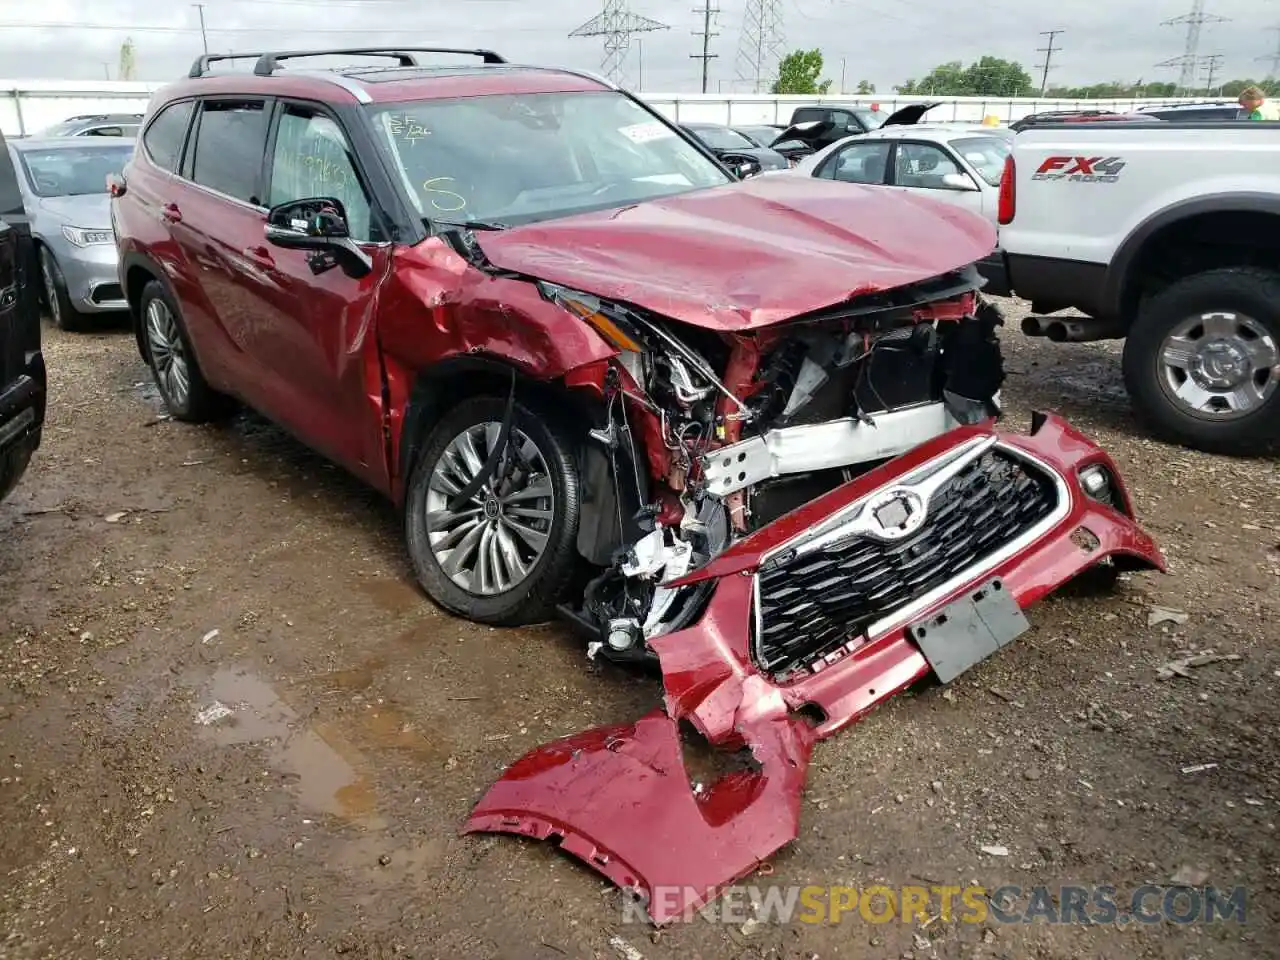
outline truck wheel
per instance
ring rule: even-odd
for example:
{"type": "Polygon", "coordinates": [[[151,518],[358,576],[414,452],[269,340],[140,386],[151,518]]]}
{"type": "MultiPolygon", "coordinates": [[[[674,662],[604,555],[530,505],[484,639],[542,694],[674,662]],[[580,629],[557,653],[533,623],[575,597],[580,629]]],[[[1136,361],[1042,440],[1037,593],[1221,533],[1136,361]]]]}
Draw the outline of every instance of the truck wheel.
{"type": "Polygon", "coordinates": [[[566,592],[578,567],[577,537],[580,509],[579,479],[572,437],[556,418],[516,401],[508,442],[508,469],[504,475],[490,477],[467,503],[450,510],[453,497],[479,473],[499,435],[506,407],[505,398],[477,397],[460,404],[436,422],[422,446],[409,483],[405,513],[406,540],[417,577],[431,599],[449,611],[474,621],[497,625],[521,625],[545,620],[566,592]]]}
{"type": "Polygon", "coordinates": [[[1187,277],[1167,287],[1144,305],[1127,336],[1123,354],[1123,370],[1127,388],[1137,412],[1164,437],[1192,448],[1212,452],[1246,455],[1260,453],[1280,438],[1280,274],[1259,268],[1222,268],[1187,277]]]}

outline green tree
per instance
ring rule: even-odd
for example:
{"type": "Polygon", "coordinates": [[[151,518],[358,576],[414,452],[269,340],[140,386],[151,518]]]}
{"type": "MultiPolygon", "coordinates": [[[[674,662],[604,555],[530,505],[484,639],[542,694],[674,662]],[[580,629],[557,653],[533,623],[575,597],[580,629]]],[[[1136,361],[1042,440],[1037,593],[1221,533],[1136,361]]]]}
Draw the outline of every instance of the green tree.
{"type": "Polygon", "coordinates": [[[1031,77],[1019,63],[991,56],[984,56],[967,67],[959,60],[938,65],[926,76],[918,80],[910,80],[896,88],[900,93],[919,95],[962,96],[1025,96],[1033,92],[1031,77]]]}
{"type": "Polygon", "coordinates": [[[861,95],[876,94],[876,89],[875,85],[866,80],[859,80],[857,86],[856,93],[861,95]]]}
{"type": "Polygon", "coordinates": [[[796,50],[783,57],[779,64],[778,78],[773,84],[770,91],[774,94],[784,94],[807,95],[827,93],[831,85],[831,80],[817,81],[823,69],[823,57],[821,51],[817,48],[810,50],[796,50]]]}

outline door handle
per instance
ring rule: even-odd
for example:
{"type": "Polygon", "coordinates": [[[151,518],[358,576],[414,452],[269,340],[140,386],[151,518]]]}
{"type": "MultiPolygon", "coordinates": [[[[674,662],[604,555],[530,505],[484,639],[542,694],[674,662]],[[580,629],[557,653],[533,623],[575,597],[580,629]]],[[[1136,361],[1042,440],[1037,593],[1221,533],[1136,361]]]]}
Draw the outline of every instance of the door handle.
{"type": "Polygon", "coordinates": [[[175,203],[170,202],[163,205],[161,209],[161,215],[164,220],[171,223],[181,222],[182,218],[181,211],[175,203]]]}
{"type": "Polygon", "coordinates": [[[276,265],[269,249],[264,246],[247,247],[241,251],[242,256],[261,267],[274,269],[276,265]]]}

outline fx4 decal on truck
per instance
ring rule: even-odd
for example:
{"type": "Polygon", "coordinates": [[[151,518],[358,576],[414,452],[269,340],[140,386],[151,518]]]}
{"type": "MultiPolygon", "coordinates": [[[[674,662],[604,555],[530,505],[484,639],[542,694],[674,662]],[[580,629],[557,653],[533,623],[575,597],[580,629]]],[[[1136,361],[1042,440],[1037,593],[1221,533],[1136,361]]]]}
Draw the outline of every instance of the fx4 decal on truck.
{"type": "Polygon", "coordinates": [[[1051,156],[1043,161],[1031,179],[1036,181],[1049,180],[1066,180],[1076,182],[1090,182],[1113,183],[1117,181],[1119,174],[1127,163],[1119,157],[1091,157],[1051,156]]]}

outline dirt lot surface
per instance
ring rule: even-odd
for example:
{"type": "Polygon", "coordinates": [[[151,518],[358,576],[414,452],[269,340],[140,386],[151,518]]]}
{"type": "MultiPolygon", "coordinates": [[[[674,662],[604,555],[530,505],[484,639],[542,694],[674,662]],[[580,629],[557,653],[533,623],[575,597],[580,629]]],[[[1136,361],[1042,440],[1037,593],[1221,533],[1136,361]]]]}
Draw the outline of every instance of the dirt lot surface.
{"type": "Polygon", "coordinates": [[[1150,441],[1130,419],[1115,345],[1047,345],[1007,332],[1009,425],[1023,430],[1033,405],[1061,411],[1112,449],[1135,495],[1142,518],[1170,556],[1171,576],[1137,575],[1104,596],[1058,596],[1032,610],[1033,632],[948,688],[923,687],[817,748],[798,841],[775,857],[766,885],[1111,884],[1122,890],[1179,879],[1248,889],[1247,922],[1083,925],[867,922],[855,912],[838,925],[692,922],[662,932],[623,923],[617,891],[548,846],[506,837],[457,837],[456,830],[481,792],[524,750],[555,736],[640,716],[660,695],[656,680],[588,663],[580,644],[561,627],[492,631],[444,616],[417,591],[390,507],[270,425],[246,414],[226,427],[194,428],[165,421],[129,334],[109,329],[76,336],[45,330],[52,396],[45,445],[0,517],[0,957],[114,958],[331,957],[505,958],[622,957],[1254,958],[1280,955],[1276,821],[1280,819],[1280,463],[1226,460],[1150,441]],[[1187,677],[1158,678],[1162,663],[1205,649],[1239,658],[1186,668],[1187,677]],[[1190,615],[1150,626],[1154,605],[1190,615]]]}

